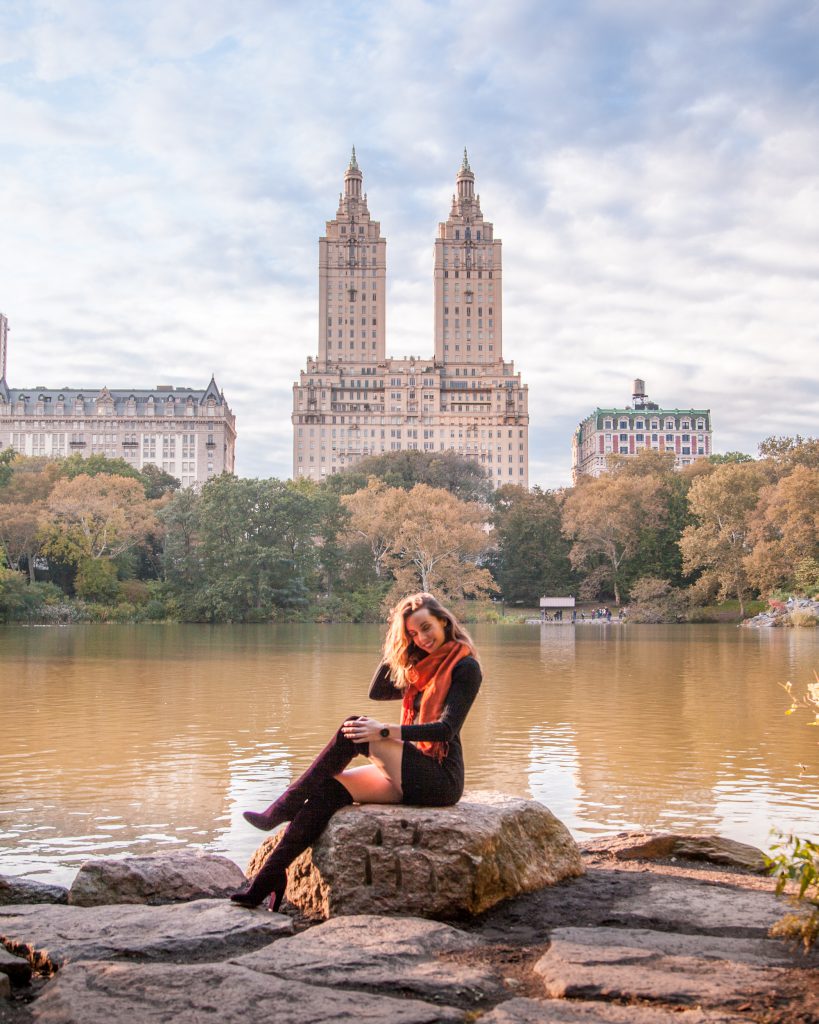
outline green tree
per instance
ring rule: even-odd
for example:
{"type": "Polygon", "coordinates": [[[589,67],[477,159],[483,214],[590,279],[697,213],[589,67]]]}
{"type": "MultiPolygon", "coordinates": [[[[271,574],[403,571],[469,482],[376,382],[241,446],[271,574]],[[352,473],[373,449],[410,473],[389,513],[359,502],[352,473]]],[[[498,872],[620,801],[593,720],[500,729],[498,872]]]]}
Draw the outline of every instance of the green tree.
{"type": "Polygon", "coordinates": [[[745,463],[754,461],[752,456],[738,451],[731,451],[723,454],[713,454],[708,457],[708,462],[713,465],[720,465],[736,463],[745,463]]]}
{"type": "Polygon", "coordinates": [[[9,622],[26,618],[40,606],[42,599],[37,587],[28,585],[24,574],[0,566],[0,622],[9,622]]]}
{"type": "Polygon", "coordinates": [[[578,582],[569,559],[570,542],[561,533],[561,512],[562,494],[534,487],[531,491],[516,485],[505,485],[494,492],[491,499],[494,548],[487,562],[506,601],[536,605],[543,594],[566,595],[574,593],[578,582]]]}
{"type": "Polygon", "coordinates": [[[140,471],[131,465],[123,458],[109,458],[100,453],[94,453],[86,457],[76,452],[59,461],[62,476],[71,480],[81,475],[91,477],[103,474],[135,479],[141,479],[140,471]]]}
{"type": "Polygon", "coordinates": [[[155,500],[180,489],[181,485],[180,480],[174,477],[169,473],[161,469],[153,463],[146,463],[138,475],[144,485],[146,497],[150,500],[155,500]]]}
{"type": "Polygon", "coordinates": [[[409,490],[420,482],[434,488],[446,490],[464,501],[485,501],[491,491],[491,485],[482,467],[477,463],[453,451],[433,452],[407,450],[366,457],[348,470],[327,477],[326,486],[340,494],[351,494],[364,488],[371,477],[389,486],[409,490]]]}
{"type": "Polygon", "coordinates": [[[12,465],[15,459],[16,453],[14,448],[10,447],[0,451],[0,488],[3,488],[11,478],[13,470],[12,465]]]}

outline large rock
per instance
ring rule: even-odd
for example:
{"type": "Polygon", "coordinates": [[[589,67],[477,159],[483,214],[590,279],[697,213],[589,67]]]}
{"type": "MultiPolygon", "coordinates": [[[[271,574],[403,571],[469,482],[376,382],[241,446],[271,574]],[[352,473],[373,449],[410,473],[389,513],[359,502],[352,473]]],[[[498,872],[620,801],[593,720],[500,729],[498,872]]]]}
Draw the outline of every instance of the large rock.
{"type": "Polygon", "coordinates": [[[563,928],[554,931],[549,951],[535,964],[535,972],[543,978],[547,994],[552,998],[624,1000],[647,1000],[655,1002],[725,1007],[770,990],[794,963],[792,953],[785,945],[771,940],[675,934],[639,929],[601,928],[563,928]]]}
{"type": "Polygon", "coordinates": [[[257,972],[234,964],[191,965],[181,969],[174,965],[68,964],[33,1005],[34,1019],[42,1024],[111,1024],[128,1021],[138,1024],[201,1024],[205,1020],[220,1024],[314,1024],[435,1024],[464,1021],[463,1011],[416,1000],[310,985],[257,972]]]}
{"type": "Polygon", "coordinates": [[[201,900],[183,904],[155,907],[123,905],[88,908],[68,906],[9,907],[0,913],[0,940],[13,952],[26,956],[32,965],[46,971],[54,971],[70,961],[95,960],[172,960],[179,961],[216,960],[248,952],[293,932],[293,924],[290,918],[261,909],[251,911],[237,907],[225,900],[201,900]]]}
{"type": "Polygon", "coordinates": [[[224,898],[247,883],[239,866],[225,857],[200,851],[181,850],[172,852],[119,859],[103,858],[87,861],[81,867],[69,891],[68,903],[77,906],[95,906],[120,903],[158,905],[204,899],[224,898]]]}
{"type": "Polygon", "coordinates": [[[748,1017],[725,1012],[657,1008],[639,1005],[622,1005],[590,1001],[540,1000],[524,998],[516,998],[503,1003],[490,1012],[480,1018],[481,1024],[748,1024],[748,1017]]]}
{"type": "Polygon", "coordinates": [[[15,904],[40,904],[44,903],[65,904],[68,900],[68,890],[60,886],[51,885],[20,877],[0,875],[0,906],[15,904]]]}
{"type": "Polygon", "coordinates": [[[395,996],[418,998],[471,1009],[496,1001],[506,994],[501,974],[491,967],[469,963],[469,958],[450,955],[476,950],[483,945],[479,939],[443,923],[420,919],[362,915],[337,917],[284,941],[274,943],[237,959],[235,963],[266,974],[308,983],[348,989],[353,988],[395,996]]]}
{"type": "MultiPolygon", "coordinates": [[[[500,901],[584,874],[579,849],[564,825],[541,803],[496,793],[472,793],[454,807],[430,808],[375,804],[346,808],[334,815],[317,844],[295,861],[289,872],[287,897],[306,917],[324,919],[340,914],[396,914],[445,919],[479,914],[500,901]]],[[[279,835],[268,838],[256,852],[246,871],[253,876],[278,841],[279,835]]]]}
{"type": "Polygon", "coordinates": [[[16,986],[28,984],[32,974],[32,969],[28,960],[20,956],[8,952],[4,946],[0,944],[0,975],[6,976],[16,986]]]}
{"type": "Polygon", "coordinates": [[[584,852],[595,854],[607,853],[619,860],[643,859],[650,860],[673,858],[707,861],[760,873],[765,871],[764,853],[756,847],[716,835],[683,835],[667,833],[627,832],[586,842],[583,846],[584,852]]]}
{"type": "Polygon", "coordinates": [[[9,977],[3,974],[0,974],[0,998],[11,998],[11,985],[9,977]]]}

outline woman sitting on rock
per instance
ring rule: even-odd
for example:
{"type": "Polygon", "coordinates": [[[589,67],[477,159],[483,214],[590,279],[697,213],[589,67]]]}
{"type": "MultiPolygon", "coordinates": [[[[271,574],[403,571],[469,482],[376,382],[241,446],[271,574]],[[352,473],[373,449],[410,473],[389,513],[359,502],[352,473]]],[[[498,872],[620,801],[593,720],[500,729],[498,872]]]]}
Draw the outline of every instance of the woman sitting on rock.
{"type": "Polygon", "coordinates": [[[244,811],[245,819],[266,832],[289,820],[280,842],[249,885],[230,899],[243,907],[256,907],[269,895],[271,910],[279,907],[287,884],[286,867],[317,840],[335,811],[354,802],[448,807],[458,802],[464,789],[464,769],[460,730],[481,685],[481,671],[471,638],[452,614],[427,592],[406,597],[391,612],[381,663],[371,683],[369,697],[374,700],[403,700],[401,725],[386,724],[368,716],[349,717],[306,772],[263,812],[244,811]],[[371,764],[350,769],[346,765],[359,754],[369,758],[371,764]]]}

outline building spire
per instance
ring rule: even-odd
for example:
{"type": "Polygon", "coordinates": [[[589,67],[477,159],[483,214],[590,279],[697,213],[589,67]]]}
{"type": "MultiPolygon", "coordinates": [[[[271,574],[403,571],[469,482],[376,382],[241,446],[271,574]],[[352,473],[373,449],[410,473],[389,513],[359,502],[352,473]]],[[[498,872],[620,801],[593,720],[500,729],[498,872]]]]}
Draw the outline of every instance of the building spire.
{"type": "Polygon", "coordinates": [[[471,172],[471,168],[469,164],[468,156],[467,152],[467,148],[465,145],[464,150],[464,154],[461,169],[462,172],[471,172]]]}
{"type": "Polygon", "coordinates": [[[351,157],[349,165],[348,170],[353,171],[358,171],[359,167],[357,163],[355,148],[353,144],[352,149],[351,157]]]}

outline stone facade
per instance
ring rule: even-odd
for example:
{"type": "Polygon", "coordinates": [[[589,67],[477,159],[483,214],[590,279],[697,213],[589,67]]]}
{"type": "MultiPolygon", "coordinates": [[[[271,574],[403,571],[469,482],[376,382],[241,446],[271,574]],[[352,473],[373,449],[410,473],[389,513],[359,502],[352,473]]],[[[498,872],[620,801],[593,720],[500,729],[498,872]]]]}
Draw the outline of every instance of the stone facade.
{"type": "Polygon", "coordinates": [[[449,218],[439,225],[434,262],[434,355],[398,359],[386,356],[386,244],[377,221],[371,220],[354,149],[335,219],[327,222],[326,235],[319,240],[319,356],[309,359],[293,390],[293,476],[320,479],[351,466],[365,456],[404,450],[455,451],[481,464],[494,486],[510,483],[528,486],[528,392],[511,362],[504,362],[502,352],[502,275],[501,242],[494,238],[492,223],[484,221],[466,153],[457,177],[449,218]]]}
{"type": "Polygon", "coordinates": [[[7,318],[0,312],[0,380],[5,379],[7,370],[7,352],[8,322],[7,318]]]}
{"type": "Polygon", "coordinates": [[[137,470],[151,462],[179,479],[184,487],[200,486],[211,477],[234,470],[236,430],[235,419],[213,378],[204,390],[159,385],[154,390],[64,389],[43,388],[10,389],[0,376],[0,450],[10,447],[27,456],[64,457],[78,451],[83,456],[99,453],[109,458],[123,458],[137,470]]]}
{"type": "Polygon", "coordinates": [[[574,483],[583,475],[599,476],[606,468],[607,456],[611,454],[634,456],[645,448],[673,452],[675,468],[681,468],[712,454],[711,414],[709,409],[695,409],[663,408],[646,397],[644,380],[634,380],[633,405],[619,408],[598,408],[579,424],[572,443],[572,466],[574,483]]]}

